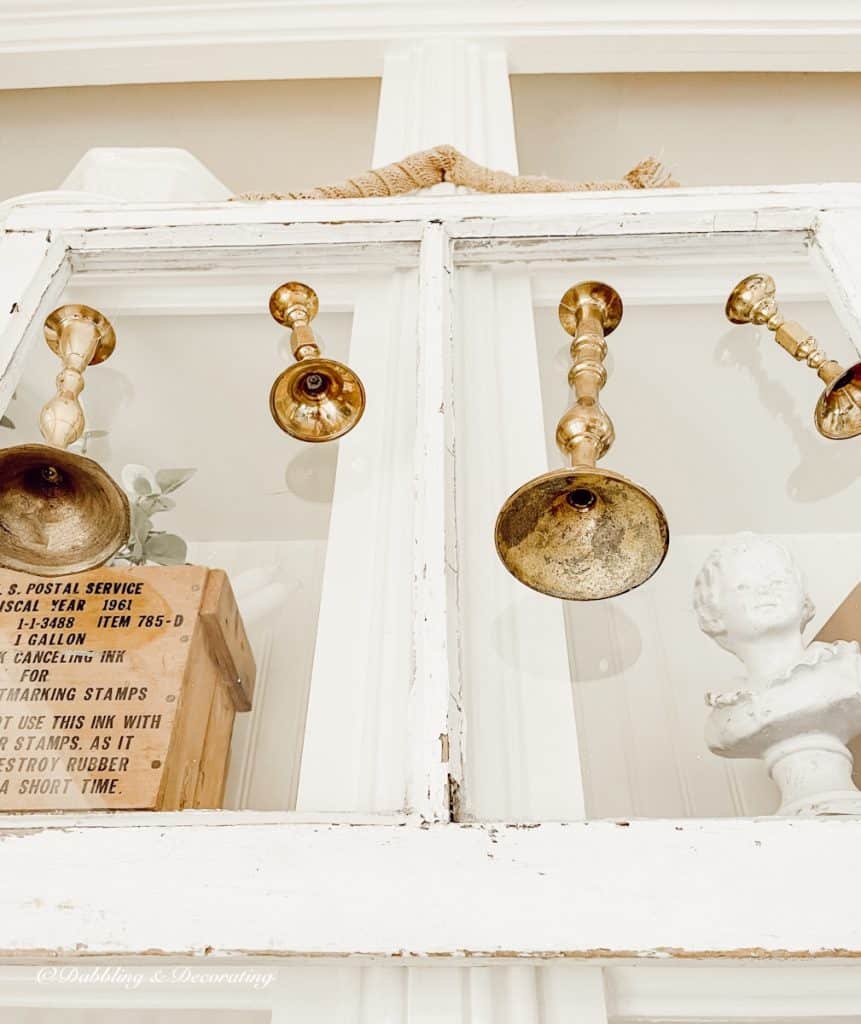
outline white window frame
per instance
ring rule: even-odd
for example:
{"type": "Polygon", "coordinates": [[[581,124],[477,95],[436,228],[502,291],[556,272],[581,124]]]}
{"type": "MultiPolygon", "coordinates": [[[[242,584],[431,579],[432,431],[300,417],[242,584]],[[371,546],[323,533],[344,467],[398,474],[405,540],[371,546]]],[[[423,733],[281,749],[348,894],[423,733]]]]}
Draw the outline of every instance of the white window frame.
{"type": "MultiPolygon", "coordinates": [[[[273,259],[295,248],[337,244],[352,254],[403,242],[420,245],[418,429],[414,461],[417,506],[413,622],[415,664],[410,721],[410,795],[403,815],[231,812],[5,816],[0,819],[0,877],[15,881],[5,894],[0,961],[104,959],[112,963],[147,957],[299,961],[466,964],[563,962],[582,965],[578,991],[590,991],[601,971],[616,972],[627,1016],[655,1016],[701,1005],[702,986],[649,973],[618,974],[643,961],[804,963],[817,996],[806,995],[806,1012],[856,1005],[861,951],[861,890],[856,881],[861,822],[854,819],[500,823],[451,821],[451,780],[460,781],[457,567],[449,501],[456,437],[451,405],[452,279],[460,261],[597,258],[624,243],[647,255],[695,250],[701,255],[724,244],[762,247],[792,239],[807,245],[819,261],[837,314],[856,343],[861,336],[861,185],[808,188],[682,190],[665,193],[498,197],[432,196],[390,201],[240,204],[92,209],[72,206],[20,207],[9,215],[0,247],[0,403],[8,401],[31,341],[75,269],[169,265],[176,271],[206,262],[227,271],[246,259],[273,259]],[[824,967],[840,965],[845,987],[818,990],[824,967]]],[[[720,1003],[727,1017],[750,1016],[768,983],[754,971],[738,998],[720,1003]]],[[[609,1007],[598,997],[588,1019],[605,1019],[609,1007]]]]}

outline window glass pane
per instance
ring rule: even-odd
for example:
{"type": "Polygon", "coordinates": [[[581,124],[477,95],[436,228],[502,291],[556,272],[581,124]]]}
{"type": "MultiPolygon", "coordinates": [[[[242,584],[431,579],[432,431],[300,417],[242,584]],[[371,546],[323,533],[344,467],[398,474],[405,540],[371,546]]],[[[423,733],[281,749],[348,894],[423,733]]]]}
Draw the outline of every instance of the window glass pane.
{"type": "Polygon", "coordinates": [[[570,817],[579,779],[561,747],[578,752],[587,817],[743,816],[774,813],[778,791],[759,760],[717,757],[705,746],[706,692],[738,689],[742,664],[700,631],[692,606],[693,580],[709,552],[726,537],[747,530],[775,537],[788,547],[804,571],[817,612],[804,635],[811,639],[861,577],[858,513],[861,495],[857,442],[825,440],[815,429],[812,412],[823,385],[812,370],[791,358],[765,329],[730,324],[723,313],[728,292],[743,275],[761,269],[775,276],[782,312],[810,330],[830,356],[850,366],[859,357],[829,302],[815,264],[796,241],[764,250],[762,240],[734,249],[726,238],[690,257],[649,251],[648,239],[614,240],[614,259],[542,260],[535,249],[528,264],[478,268],[474,256],[459,272],[460,345],[478,348],[492,370],[482,380],[486,393],[499,395],[494,412],[500,439],[483,454],[468,438],[484,428],[462,360],[458,383],[459,487],[461,540],[461,606],[465,611],[463,648],[468,737],[465,807],[469,816],[570,817]],[[600,400],[615,424],[615,441],[599,465],[624,475],[655,495],[667,516],[671,540],[666,562],[648,582],[623,596],[593,601],[562,601],[528,590],[492,558],[494,515],[512,490],[547,469],[565,465],[555,443],[556,424],[569,403],[570,338],[559,325],[557,306],[568,286],[591,278],[615,285],[625,303],[622,323],[608,338],[607,381],[600,400]],[[497,317],[486,335],[476,334],[479,314],[470,293],[484,286],[497,317]],[[562,671],[570,672],[576,730],[559,725],[569,714],[554,682],[562,671]],[[519,290],[532,318],[527,322],[510,297],[519,290]],[[480,517],[467,508],[470,499],[487,505],[480,517]],[[482,492],[469,490],[476,475],[484,474],[482,492]],[[564,630],[567,666],[559,652],[564,630]]]}
{"type": "MultiPolygon", "coordinates": [[[[286,269],[159,275],[146,285],[132,272],[75,275],[61,302],[91,303],[111,318],[119,341],[109,361],[86,370],[86,454],[132,492],[132,505],[150,512],[152,530],[178,536],[189,545],[182,562],[227,570],[256,660],[257,680],[251,711],[236,714],[223,806],[267,810],[398,811],[404,800],[407,679],[409,674],[412,533],[409,483],[414,432],[416,282],[412,251],[368,275],[295,256],[286,269]],[[320,313],[312,323],[324,357],[351,366],[364,382],[370,406],[353,431],[329,443],[309,443],[289,436],[274,423],[268,399],[273,381],[293,362],[289,334],[266,311],[270,292],[288,275],[305,278],[319,294],[320,313]],[[402,611],[398,626],[352,593],[383,594],[402,611]],[[386,715],[388,744],[368,748],[372,718],[386,715]],[[177,467],[196,471],[174,491],[165,472],[177,467]],[[375,776],[353,785],[358,763],[374,765],[375,776]],[[313,744],[306,744],[306,720],[314,723],[313,744]],[[301,774],[303,749],[314,765],[301,774]],[[385,693],[388,697],[372,704],[368,693],[385,693]]],[[[77,616],[107,616],[100,625],[116,629],[138,692],[116,689],[130,682],[123,667],[77,665],[40,662],[38,672],[8,653],[0,695],[0,714],[8,716],[0,808],[18,809],[219,805],[217,782],[202,794],[201,776],[222,771],[231,725],[216,717],[219,688],[206,698],[174,678],[147,654],[149,640],[173,639],[166,653],[184,658],[182,643],[196,644],[196,616],[180,608],[165,617],[140,601],[77,594],[73,604],[33,580],[23,590],[34,606],[6,624],[24,650],[52,650],[83,630],[77,616]],[[165,746],[186,709],[195,739],[178,752],[165,746]],[[159,772],[190,772],[176,783],[165,806],[154,788],[159,772]],[[24,726],[21,715],[46,716],[24,726]],[[20,759],[32,749],[40,759],[20,759]]],[[[5,445],[39,441],[39,409],[52,394],[59,365],[56,355],[37,336],[6,414],[14,425],[3,431],[5,445]]],[[[157,590],[172,569],[148,568],[157,590]]],[[[197,579],[175,585],[182,593],[199,588],[197,579]]],[[[145,555],[160,558],[155,532],[145,555]]],[[[88,651],[93,637],[84,637],[78,647],[88,651]]]]}

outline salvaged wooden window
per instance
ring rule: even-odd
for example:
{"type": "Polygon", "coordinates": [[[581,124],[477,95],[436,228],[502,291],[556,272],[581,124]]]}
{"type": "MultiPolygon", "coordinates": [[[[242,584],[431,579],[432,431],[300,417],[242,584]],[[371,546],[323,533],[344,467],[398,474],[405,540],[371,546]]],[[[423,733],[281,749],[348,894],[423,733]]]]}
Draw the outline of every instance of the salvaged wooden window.
{"type": "MultiPolygon", "coordinates": [[[[14,426],[9,443],[35,438],[35,418],[57,366],[40,337],[45,316],[65,299],[100,306],[115,322],[119,343],[111,363],[91,370],[85,395],[93,453],[117,476],[125,463],[199,470],[179,493],[170,527],[187,537],[192,561],[226,569],[250,609],[248,628],[259,671],[254,708],[236,720],[225,807],[207,812],[7,817],[5,827],[23,829],[14,862],[53,879],[51,914],[14,904],[22,926],[15,953],[188,954],[576,958],[820,955],[812,929],[819,897],[796,891],[791,913],[783,900],[803,857],[814,857],[827,836],[830,900],[853,859],[853,821],[753,821],[777,806],[762,764],[719,760],[704,746],[704,691],[727,683],[733,663],[700,633],[690,603],[694,573],[717,539],[745,528],[786,537],[808,571],[821,625],[858,579],[854,448],[820,440],[811,424],[818,383],[751,329],[729,326],[722,308],[737,279],[760,268],[776,277],[781,299],[837,359],[854,363],[860,323],[857,187],[802,189],[531,197],[428,196],[394,202],[241,204],[164,208],[30,207],[10,214],[0,250],[2,397],[14,426]],[[672,541],[666,562],[644,587],[605,602],[564,604],[520,586],[499,563],[492,536],[498,509],[516,486],[562,462],[552,438],[568,399],[569,339],[555,317],[561,294],[580,280],[607,280],[625,302],[623,321],[608,341],[606,403],[617,437],[602,463],[649,488],[665,509],[672,541]],[[365,382],[369,405],[360,426],[336,445],[302,446],[276,430],[266,405],[267,388],[289,359],[285,334],[266,314],[270,290],[292,278],[317,289],[325,351],[355,368],[365,382]],[[109,856],[135,873],[109,883],[69,866],[109,856]],[[681,923],[662,911],[680,898],[688,909],[681,923]],[[169,911],[178,928],[165,939],[156,919],[169,911]],[[235,919],[223,910],[240,892],[244,910],[235,919]],[[123,934],[110,927],[122,903],[123,934]],[[704,864],[721,877],[703,882],[704,864]]],[[[620,1017],[669,1013],[620,965],[615,978],[620,1017]]],[[[541,978],[608,1012],[596,977],[548,970],[541,978]]],[[[827,936],[857,950],[852,921],[831,921],[827,936]]],[[[691,987],[682,1014],[698,1015],[691,987]]],[[[411,968],[417,990],[428,977],[411,968]]]]}

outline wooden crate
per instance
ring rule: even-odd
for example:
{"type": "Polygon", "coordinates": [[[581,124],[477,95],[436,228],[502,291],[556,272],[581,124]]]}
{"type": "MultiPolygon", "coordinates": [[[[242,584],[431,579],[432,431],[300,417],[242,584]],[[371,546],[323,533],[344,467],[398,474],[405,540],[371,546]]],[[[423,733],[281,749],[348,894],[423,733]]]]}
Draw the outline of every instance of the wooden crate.
{"type": "Polygon", "coordinates": [[[109,567],[53,579],[0,570],[0,811],[99,809],[169,809],[219,807],[222,800],[235,712],[250,710],[256,665],[226,573],[197,566],[173,567],[109,567]]]}

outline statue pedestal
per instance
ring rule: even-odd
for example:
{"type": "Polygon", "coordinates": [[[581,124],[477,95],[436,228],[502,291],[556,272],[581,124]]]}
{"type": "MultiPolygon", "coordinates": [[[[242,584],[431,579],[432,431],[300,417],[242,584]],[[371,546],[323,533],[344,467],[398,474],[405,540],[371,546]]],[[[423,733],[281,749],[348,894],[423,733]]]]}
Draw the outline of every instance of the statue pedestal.
{"type": "Polygon", "coordinates": [[[706,739],[711,750],[722,757],[762,759],[781,793],[780,815],[861,814],[861,794],[852,781],[853,759],[846,742],[861,732],[861,654],[856,643],[840,641],[830,644],[812,644],[808,649],[809,658],[759,692],[740,691],[711,698],[713,708],[706,727],[706,739]]]}
{"type": "Polygon", "coordinates": [[[834,814],[861,814],[861,794],[852,781],[853,759],[846,745],[835,737],[825,733],[806,733],[767,747],[762,756],[770,775],[781,791],[782,801],[777,813],[781,815],[834,814]]]}

